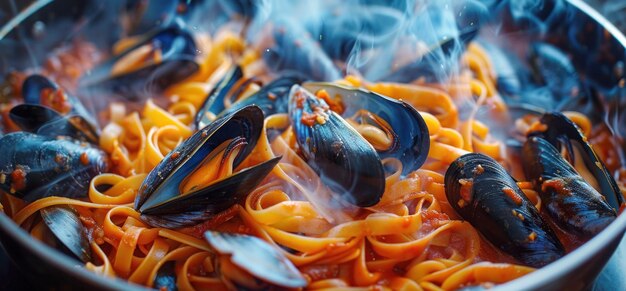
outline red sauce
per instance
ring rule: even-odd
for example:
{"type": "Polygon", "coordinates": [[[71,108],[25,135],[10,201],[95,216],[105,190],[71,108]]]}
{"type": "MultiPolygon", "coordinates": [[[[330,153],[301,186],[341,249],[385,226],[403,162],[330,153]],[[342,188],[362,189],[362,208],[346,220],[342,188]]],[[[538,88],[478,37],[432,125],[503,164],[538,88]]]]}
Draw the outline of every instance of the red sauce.
{"type": "Polygon", "coordinates": [[[305,94],[300,90],[296,90],[296,91],[294,94],[294,95],[296,99],[296,107],[300,109],[303,108],[304,103],[306,98],[307,97],[303,95],[305,94]]]}
{"type": "Polygon", "coordinates": [[[331,110],[339,114],[343,113],[345,109],[340,99],[338,98],[331,98],[327,91],[323,89],[316,92],[316,96],[326,102],[331,110]]]}
{"type": "Polygon", "coordinates": [[[83,165],[88,165],[89,163],[89,158],[87,153],[85,152],[83,152],[80,156],[80,160],[83,165]]]}
{"type": "Polygon", "coordinates": [[[460,193],[460,197],[465,201],[467,202],[471,202],[472,198],[473,180],[471,179],[459,179],[458,181],[461,185],[460,193]]]}
{"type": "Polygon", "coordinates": [[[62,114],[67,114],[72,109],[71,105],[67,96],[62,89],[55,90],[52,88],[45,88],[41,90],[40,97],[41,104],[45,106],[49,107],[57,111],[62,114]]]}
{"type": "Polygon", "coordinates": [[[473,172],[475,175],[479,175],[483,173],[484,173],[484,169],[481,164],[477,165],[474,169],[473,172]]]}
{"type": "Polygon", "coordinates": [[[512,200],[515,204],[520,205],[522,204],[522,197],[516,193],[513,189],[508,187],[504,187],[502,190],[504,194],[512,200]]]}
{"type": "Polygon", "coordinates": [[[318,115],[314,113],[310,113],[304,112],[303,111],[301,119],[301,123],[308,126],[312,126],[316,124],[317,117],[318,115]]]}
{"type": "Polygon", "coordinates": [[[565,183],[564,183],[563,179],[557,178],[553,179],[552,179],[544,181],[541,185],[541,189],[544,193],[545,192],[550,189],[554,190],[555,191],[560,195],[571,195],[571,193],[569,189],[565,187],[565,183]]]}
{"type": "Polygon", "coordinates": [[[12,184],[11,186],[12,190],[19,191],[25,188],[26,186],[26,177],[27,173],[26,170],[19,166],[11,173],[11,180],[12,184]]]}

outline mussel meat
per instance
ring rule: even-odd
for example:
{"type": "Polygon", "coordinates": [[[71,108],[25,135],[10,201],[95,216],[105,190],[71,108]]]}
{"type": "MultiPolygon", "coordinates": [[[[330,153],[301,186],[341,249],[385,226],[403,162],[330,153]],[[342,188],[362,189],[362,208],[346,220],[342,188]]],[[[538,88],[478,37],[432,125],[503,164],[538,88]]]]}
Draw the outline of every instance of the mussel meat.
{"type": "Polygon", "coordinates": [[[275,248],[262,240],[254,236],[206,231],[204,237],[216,253],[216,269],[225,284],[234,290],[266,290],[275,286],[281,288],[301,288],[307,285],[307,281],[287,258],[275,248]]]}
{"type": "Polygon", "coordinates": [[[97,175],[107,171],[108,165],[108,159],[106,154],[100,150],[86,143],[82,143],[64,138],[57,139],[25,132],[15,132],[0,137],[0,183],[0,189],[29,202],[48,196],[62,196],[71,198],[86,197],[90,180],[97,175]]]}
{"type": "Polygon", "coordinates": [[[545,113],[541,118],[539,126],[534,126],[535,130],[527,134],[530,136],[537,136],[546,140],[559,151],[564,151],[567,162],[584,178],[584,180],[599,192],[613,209],[618,210],[624,203],[624,198],[621,194],[619,187],[601,160],[589,144],[586,138],[577,125],[560,112],[545,113]]]}
{"type": "Polygon", "coordinates": [[[460,216],[471,223],[489,241],[497,247],[526,265],[533,267],[541,267],[556,260],[564,255],[564,249],[553,230],[544,221],[537,210],[524,194],[513,179],[500,164],[486,155],[475,153],[471,153],[462,156],[453,162],[445,173],[445,192],[450,204],[460,216]]]}
{"type": "Polygon", "coordinates": [[[80,79],[80,87],[92,92],[102,91],[115,93],[132,100],[146,92],[160,92],[172,84],[178,83],[197,71],[199,66],[195,59],[197,49],[192,34],[179,24],[174,24],[167,27],[161,27],[137,37],[136,41],[127,48],[87,73],[80,79]]]}
{"type": "Polygon", "coordinates": [[[299,146],[307,162],[319,175],[322,181],[342,200],[361,207],[367,207],[375,205],[381,199],[385,185],[385,173],[379,156],[373,146],[369,143],[349,124],[338,114],[330,109],[329,105],[323,100],[312,94],[298,85],[294,85],[291,90],[289,104],[289,117],[299,146]]]}
{"type": "Polygon", "coordinates": [[[248,106],[216,120],[190,137],[167,155],[148,175],[139,189],[134,207],[141,212],[142,219],[152,226],[159,227],[176,228],[199,223],[239,202],[259,183],[264,179],[278,162],[280,156],[248,168],[238,170],[237,168],[250,153],[255,146],[261,134],[264,116],[260,108],[255,106],[248,106]]]}
{"type": "Polygon", "coordinates": [[[522,159],[525,173],[528,179],[532,180],[537,190],[540,194],[547,211],[557,224],[564,229],[583,237],[590,237],[598,233],[602,230],[616,218],[616,211],[604,200],[603,196],[587,183],[566,160],[562,157],[557,149],[544,139],[536,136],[530,136],[522,148],[522,159]]]}
{"type": "Polygon", "coordinates": [[[55,243],[58,242],[57,248],[65,252],[70,254],[85,263],[90,262],[91,260],[91,250],[85,229],[79,218],[77,212],[68,206],[51,206],[41,210],[40,212],[43,220],[47,227],[53,235],[55,243]]]}
{"type": "Polygon", "coordinates": [[[319,93],[323,90],[330,102],[335,103],[342,112],[337,112],[353,126],[363,128],[365,132],[376,132],[378,137],[382,132],[387,138],[382,142],[363,133],[363,135],[376,149],[381,159],[391,157],[398,159],[403,163],[403,175],[418,169],[426,160],[430,145],[428,129],[422,117],[417,110],[407,103],[384,96],[364,89],[347,87],[341,85],[326,83],[304,83],[303,87],[311,92],[319,93]]]}

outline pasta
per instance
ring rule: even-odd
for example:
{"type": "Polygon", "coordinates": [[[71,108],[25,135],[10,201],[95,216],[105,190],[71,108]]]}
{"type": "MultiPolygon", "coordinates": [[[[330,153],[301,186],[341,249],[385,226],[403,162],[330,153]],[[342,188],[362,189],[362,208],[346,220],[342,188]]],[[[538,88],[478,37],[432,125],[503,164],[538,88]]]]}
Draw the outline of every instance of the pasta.
{"type": "MultiPolygon", "coordinates": [[[[205,97],[233,64],[242,65],[246,76],[264,76],[263,61],[256,50],[236,35],[224,33],[202,41],[206,51],[196,74],[166,89],[167,100],[148,100],[139,111],[129,110],[125,104],[114,103],[109,106],[109,122],[102,130],[98,144],[108,155],[112,166],[109,173],[102,173],[91,180],[87,199],[76,199],[53,196],[39,199],[29,204],[5,194],[0,208],[37,239],[45,240],[44,223],[35,218],[40,209],[57,205],[69,205],[78,212],[82,224],[86,227],[94,260],[85,264],[87,269],[103,276],[120,278],[153,288],[160,269],[173,262],[177,288],[181,290],[225,289],[230,288],[216,272],[217,256],[202,236],[206,230],[242,233],[256,236],[278,249],[306,277],[308,290],[327,290],[375,288],[399,290],[452,290],[471,285],[487,285],[504,283],[533,272],[534,268],[523,266],[487,242],[472,225],[457,214],[446,197],[443,173],[453,161],[470,152],[482,153],[501,163],[519,178],[522,170],[503,149],[503,142],[480,117],[485,111],[498,116],[508,116],[508,108],[496,90],[496,78],[488,53],[479,45],[472,42],[463,56],[462,72],[447,83],[372,83],[357,76],[349,75],[335,83],[363,88],[408,103],[419,111],[428,128],[430,145],[426,164],[404,176],[401,162],[393,158],[382,159],[387,172],[383,197],[376,205],[364,208],[330,209],[320,202],[330,200],[331,193],[322,180],[300,155],[288,116],[284,113],[266,116],[261,137],[250,155],[238,168],[245,168],[282,155],[280,162],[262,182],[243,201],[197,225],[176,229],[153,227],[143,221],[133,204],[147,175],[174,149],[195,133],[192,125],[205,97]],[[278,132],[277,137],[269,138],[268,131],[278,132]]],[[[622,169],[620,178],[621,192],[625,193],[626,175],[605,128],[595,128],[589,119],[577,112],[567,112],[567,116],[581,128],[610,170],[622,169]]],[[[382,147],[388,142],[385,135],[364,126],[353,125],[367,140],[382,147]]],[[[529,181],[519,181],[518,186],[540,211],[543,202],[529,181]]],[[[536,120],[522,118],[515,121],[516,130],[524,135],[536,120]]],[[[140,65],[136,59],[123,59],[116,70],[122,72],[140,65]]],[[[243,84],[244,98],[261,89],[257,84],[243,84]]],[[[134,40],[121,40],[116,50],[121,51],[134,40]]],[[[226,108],[233,104],[226,98],[226,108]]]]}

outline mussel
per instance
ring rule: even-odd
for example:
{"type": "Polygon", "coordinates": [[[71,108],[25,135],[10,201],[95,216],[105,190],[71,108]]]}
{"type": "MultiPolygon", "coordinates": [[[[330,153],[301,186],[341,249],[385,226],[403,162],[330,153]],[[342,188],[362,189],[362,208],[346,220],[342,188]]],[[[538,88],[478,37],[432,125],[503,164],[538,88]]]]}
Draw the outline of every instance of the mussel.
{"type": "Polygon", "coordinates": [[[311,35],[318,36],[318,41],[324,51],[331,59],[345,61],[362,48],[377,48],[385,44],[388,44],[399,31],[402,26],[403,14],[399,10],[383,5],[374,5],[358,4],[342,7],[338,7],[331,11],[327,11],[321,16],[306,24],[306,28],[311,35]]]}
{"type": "Polygon", "coordinates": [[[544,221],[537,210],[517,185],[515,180],[509,175],[503,167],[490,157],[477,153],[471,153],[462,156],[452,163],[445,174],[445,190],[449,203],[462,218],[470,222],[489,241],[497,247],[526,265],[533,267],[541,267],[556,260],[564,255],[564,249],[553,230],[544,221]]]}
{"type": "Polygon", "coordinates": [[[329,105],[323,100],[312,94],[298,85],[294,85],[291,90],[289,104],[289,117],[299,146],[307,162],[319,175],[323,183],[329,187],[343,201],[362,207],[374,206],[381,199],[385,185],[385,173],[379,156],[373,146],[369,143],[350,125],[338,114],[330,109],[329,105]]]}
{"type": "Polygon", "coordinates": [[[576,171],[560,154],[558,150],[547,141],[540,137],[530,136],[524,145],[522,152],[523,165],[527,177],[535,183],[535,187],[540,194],[547,211],[557,224],[564,229],[582,237],[590,237],[601,231],[616,218],[616,212],[603,198],[603,196],[587,183],[576,171]]]}
{"type": "Polygon", "coordinates": [[[16,124],[24,131],[52,137],[64,136],[94,144],[98,144],[98,137],[99,133],[94,120],[80,101],[74,96],[69,94],[52,81],[45,77],[40,75],[30,75],[24,82],[22,88],[22,95],[25,103],[18,105],[11,109],[9,115],[12,121],[16,124]]]}
{"type": "Polygon", "coordinates": [[[287,113],[287,108],[288,94],[291,87],[295,84],[300,84],[304,81],[304,77],[297,74],[286,74],[278,78],[264,86],[258,91],[249,96],[242,96],[245,91],[246,86],[254,81],[251,79],[243,80],[243,72],[239,66],[234,66],[215,86],[208,95],[196,116],[195,123],[196,127],[200,128],[204,127],[210,123],[217,117],[225,115],[250,105],[255,105],[261,108],[266,116],[278,113],[287,113]],[[226,108],[225,103],[226,98],[232,102],[230,107],[226,108]]]}
{"type": "Polygon", "coordinates": [[[179,24],[176,23],[167,27],[160,27],[141,36],[127,48],[87,73],[80,79],[80,87],[92,92],[102,91],[116,93],[129,99],[134,100],[146,92],[159,92],[171,85],[183,80],[198,70],[199,66],[195,59],[197,49],[192,34],[179,24]]]}
{"type": "Polygon", "coordinates": [[[577,126],[571,120],[561,113],[557,112],[550,112],[543,115],[540,120],[540,126],[533,127],[537,130],[528,133],[529,137],[534,136],[541,137],[547,141],[558,150],[565,152],[565,158],[570,165],[591,185],[603,196],[606,201],[613,209],[618,210],[624,203],[624,198],[621,194],[619,187],[601,160],[589,144],[587,139],[577,126]]]}
{"type": "Polygon", "coordinates": [[[221,233],[207,230],[204,235],[207,241],[216,253],[216,269],[225,284],[234,290],[267,290],[273,287],[286,288],[301,288],[307,285],[307,281],[287,258],[275,248],[257,237],[239,234],[221,233]]]}
{"type": "Polygon", "coordinates": [[[0,137],[0,189],[27,201],[31,202],[40,198],[51,196],[61,196],[73,198],[83,197],[87,196],[89,181],[95,176],[108,170],[108,159],[106,154],[100,150],[88,144],[65,138],[55,138],[24,132],[15,132],[0,137]]]}
{"type": "Polygon", "coordinates": [[[41,216],[45,224],[53,236],[47,238],[50,240],[49,244],[53,244],[58,249],[73,256],[83,262],[86,263],[91,261],[91,251],[88,238],[84,227],[75,211],[70,206],[51,206],[40,210],[41,216]]]}
{"type": "Polygon", "coordinates": [[[381,159],[391,157],[396,158],[403,163],[403,175],[418,169],[426,160],[430,145],[428,129],[421,115],[410,105],[402,101],[396,100],[364,89],[348,87],[336,84],[324,83],[309,83],[302,84],[304,88],[313,93],[325,91],[330,102],[335,103],[342,112],[337,112],[354,126],[365,126],[377,132],[384,132],[388,139],[386,143],[379,144],[372,139],[365,138],[373,145],[381,159]]]}
{"type": "Polygon", "coordinates": [[[384,75],[373,79],[388,82],[408,83],[419,78],[424,78],[427,82],[444,80],[450,77],[447,73],[458,65],[459,59],[467,44],[477,35],[480,28],[488,17],[488,12],[484,4],[480,2],[455,2],[451,3],[437,1],[426,6],[416,17],[412,17],[409,25],[410,39],[416,38],[423,42],[430,49],[414,61],[384,75]],[[431,27],[425,30],[424,27],[431,27]]]}
{"type": "Polygon", "coordinates": [[[552,92],[557,101],[568,100],[576,96],[580,88],[578,75],[570,59],[560,50],[556,47],[546,43],[536,42],[530,48],[530,52],[529,61],[533,70],[532,74],[535,82],[540,85],[545,86],[552,92]]]}
{"type": "Polygon", "coordinates": [[[237,170],[242,161],[250,154],[261,134],[264,117],[260,107],[248,106],[216,120],[193,135],[169,153],[148,175],[139,189],[135,203],[135,207],[141,214],[142,219],[152,226],[174,228],[195,224],[207,219],[239,202],[259,183],[264,179],[278,162],[280,157],[269,160],[248,168],[237,170]]]}
{"type": "Polygon", "coordinates": [[[263,51],[263,58],[268,67],[273,71],[282,74],[292,72],[298,72],[310,79],[318,81],[333,81],[341,78],[340,70],[334,64],[330,58],[322,49],[318,43],[301,27],[285,22],[277,21],[277,25],[273,28],[272,35],[274,39],[274,46],[267,48],[263,51]]]}

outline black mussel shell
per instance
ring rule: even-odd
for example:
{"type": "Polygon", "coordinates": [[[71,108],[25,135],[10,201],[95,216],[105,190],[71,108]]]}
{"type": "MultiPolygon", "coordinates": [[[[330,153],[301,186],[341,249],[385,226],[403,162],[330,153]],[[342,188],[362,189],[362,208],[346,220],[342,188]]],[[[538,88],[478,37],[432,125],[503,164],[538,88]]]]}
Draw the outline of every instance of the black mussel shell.
{"type": "Polygon", "coordinates": [[[361,207],[367,207],[375,205],[381,199],[385,185],[385,173],[379,156],[374,148],[353,128],[339,115],[328,108],[326,103],[298,85],[294,85],[290,92],[289,109],[289,115],[297,142],[307,162],[319,175],[323,183],[329,187],[342,200],[361,207]],[[317,116],[323,120],[323,124],[313,119],[311,126],[303,121],[308,117],[317,116]]]}
{"type": "Polygon", "coordinates": [[[308,79],[319,81],[333,81],[341,78],[340,70],[335,65],[331,59],[320,46],[306,31],[303,27],[291,25],[287,22],[283,21],[278,21],[274,27],[272,33],[275,45],[263,51],[262,57],[269,68],[274,72],[281,74],[296,72],[301,74],[308,79]]]}
{"type": "Polygon", "coordinates": [[[22,94],[25,104],[40,104],[41,91],[45,89],[50,89],[57,90],[58,86],[46,77],[41,75],[34,74],[30,76],[25,79],[22,85],[22,94]]]}
{"type": "Polygon", "coordinates": [[[288,97],[291,87],[295,84],[300,84],[305,81],[305,77],[297,74],[286,74],[276,79],[264,86],[257,92],[246,98],[239,99],[239,95],[243,94],[242,90],[252,79],[247,79],[237,91],[233,89],[234,84],[238,82],[243,76],[240,66],[236,66],[220,80],[209,94],[197,114],[195,124],[199,129],[207,125],[212,121],[211,117],[218,117],[226,115],[250,105],[255,105],[261,108],[265,116],[267,116],[278,113],[287,113],[288,109],[288,97]],[[230,107],[225,108],[224,101],[227,97],[234,101],[230,107]]]}
{"type": "Polygon", "coordinates": [[[262,130],[264,117],[262,111],[257,106],[248,106],[219,119],[197,132],[167,155],[148,175],[139,189],[135,204],[135,208],[141,212],[142,219],[151,225],[161,227],[175,228],[199,223],[241,201],[259,183],[264,179],[278,162],[280,157],[275,158],[235,173],[231,176],[203,188],[198,189],[181,196],[179,188],[181,182],[197,168],[208,154],[225,141],[239,137],[243,137],[247,143],[234,160],[232,167],[236,168],[249,154],[255,146],[262,130]]]}
{"type": "Polygon", "coordinates": [[[0,137],[0,174],[1,178],[0,189],[27,201],[31,202],[40,198],[51,196],[60,196],[72,198],[86,197],[90,180],[97,175],[108,170],[108,159],[106,154],[100,150],[86,143],[82,143],[63,138],[57,139],[25,132],[16,132],[0,137]]]}
{"type": "MultiPolygon", "coordinates": [[[[211,231],[207,231],[204,235],[206,240],[218,255],[227,257],[226,259],[231,263],[251,275],[256,279],[249,283],[240,281],[241,277],[231,278],[225,273],[221,274],[227,282],[241,288],[263,289],[265,290],[271,286],[277,286],[287,288],[301,288],[307,285],[307,282],[294,265],[281,252],[264,241],[254,236],[238,234],[223,233],[211,231]],[[261,284],[256,280],[260,280],[269,285],[261,284]]],[[[218,273],[221,267],[218,265],[218,273]]]]}
{"type": "Polygon", "coordinates": [[[394,133],[394,141],[391,148],[378,152],[380,159],[390,157],[396,158],[403,163],[403,175],[418,169],[426,160],[430,145],[429,133],[425,122],[419,112],[410,105],[402,101],[397,100],[363,89],[353,88],[335,84],[325,83],[304,83],[302,86],[311,92],[316,92],[319,90],[326,90],[331,97],[342,104],[345,110],[340,116],[347,118],[354,115],[359,110],[366,110],[378,116],[387,122],[394,133]]]}
{"type": "MultiPolygon", "coordinates": [[[[33,74],[26,78],[22,86],[22,95],[26,104],[41,104],[41,98],[42,90],[46,89],[63,90],[58,85],[46,77],[41,75],[33,74]]],[[[80,115],[87,119],[93,124],[92,119],[87,110],[77,97],[66,92],[65,93],[71,106],[71,112],[75,115],[80,115]]]]}
{"type": "Polygon", "coordinates": [[[304,82],[304,77],[294,74],[285,74],[264,86],[257,92],[247,98],[241,99],[234,103],[227,109],[221,112],[219,115],[224,115],[249,105],[255,105],[261,108],[266,116],[278,113],[288,113],[288,106],[289,92],[292,86],[304,82]]]}
{"type": "Polygon", "coordinates": [[[537,137],[529,137],[522,150],[522,161],[527,178],[533,181],[549,214],[560,227],[581,236],[590,237],[598,233],[602,230],[616,218],[616,212],[604,199],[602,195],[586,182],[568,162],[564,160],[557,149],[544,139],[537,137]]]}
{"type": "Polygon", "coordinates": [[[621,194],[619,187],[614,179],[607,169],[602,161],[588,143],[586,138],[580,130],[577,125],[560,112],[552,112],[544,114],[539,121],[547,127],[542,131],[529,132],[528,136],[538,136],[544,138],[557,149],[565,148],[567,154],[566,159],[572,165],[582,164],[575,160],[580,157],[575,153],[578,152],[586,170],[590,172],[597,182],[598,187],[597,191],[603,195],[610,206],[617,210],[624,204],[624,198],[621,194]]]}
{"type": "Polygon", "coordinates": [[[56,111],[50,108],[44,106],[25,103],[27,104],[20,104],[12,108],[9,113],[11,119],[21,130],[29,132],[35,133],[46,123],[62,118],[62,115],[56,111]]]}
{"type": "Polygon", "coordinates": [[[533,77],[535,82],[540,85],[545,86],[553,93],[557,101],[565,100],[566,101],[574,97],[580,89],[579,79],[573,64],[569,58],[560,50],[556,47],[546,43],[537,42],[530,46],[530,62],[533,72],[533,77]]]}
{"type": "Polygon", "coordinates": [[[80,79],[80,87],[92,92],[102,91],[115,93],[130,99],[134,99],[148,92],[160,92],[169,86],[185,79],[198,70],[199,66],[195,60],[197,49],[192,34],[180,25],[176,24],[168,27],[161,27],[145,34],[132,46],[119,54],[99,65],[80,79]],[[147,43],[153,43],[162,50],[162,60],[158,63],[148,62],[142,67],[136,70],[115,75],[111,73],[114,64],[134,50],[147,43]]]}
{"type": "Polygon", "coordinates": [[[54,136],[67,136],[96,144],[99,133],[94,119],[77,97],[66,92],[64,93],[71,108],[70,112],[64,115],[51,108],[45,106],[41,104],[42,90],[46,89],[59,90],[63,90],[58,85],[46,77],[41,75],[33,74],[26,78],[22,85],[22,95],[25,103],[17,106],[11,110],[10,117],[22,130],[30,132],[37,133],[47,123],[54,120],[58,123],[55,126],[46,128],[45,135],[54,136]],[[64,121],[58,121],[59,117],[70,117],[64,121]]]}
{"type": "Polygon", "coordinates": [[[12,108],[9,113],[10,119],[24,131],[54,138],[61,136],[69,137],[80,141],[89,142],[93,144],[98,144],[98,138],[99,134],[89,121],[79,115],[73,115],[63,116],[54,110],[44,106],[31,104],[21,104],[12,108]]]}
{"type": "Polygon", "coordinates": [[[426,82],[446,80],[450,77],[448,73],[457,66],[461,55],[465,51],[465,46],[475,38],[480,28],[488,17],[488,9],[480,2],[453,2],[450,8],[441,7],[450,3],[438,1],[426,6],[419,15],[410,19],[409,28],[413,35],[424,39],[430,49],[422,57],[382,76],[374,79],[378,81],[408,83],[419,78],[425,78],[426,82]],[[434,25],[431,29],[424,29],[425,25],[429,26],[434,25]],[[455,28],[449,27],[449,23],[455,24],[455,28]],[[433,34],[430,30],[438,32],[433,34]]]}
{"type": "Polygon", "coordinates": [[[329,10],[324,14],[305,25],[310,35],[316,36],[320,36],[318,41],[322,48],[329,57],[335,60],[348,60],[353,53],[361,48],[377,48],[391,42],[394,35],[398,33],[403,23],[403,14],[396,9],[382,5],[351,5],[343,7],[336,7],[336,9],[329,10]]]}
{"type": "Polygon", "coordinates": [[[61,249],[67,251],[78,259],[85,263],[90,262],[91,260],[91,250],[89,241],[87,237],[86,231],[77,214],[73,209],[67,206],[51,206],[41,210],[40,212],[43,220],[47,227],[62,245],[61,249]]]}
{"type": "Polygon", "coordinates": [[[533,267],[541,267],[554,261],[564,255],[564,249],[553,230],[549,227],[532,204],[517,185],[514,179],[493,159],[482,154],[471,153],[462,156],[453,162],[448,169],[445,176],[445,190],[449,203],[461,217],[469,222],[489,241],[497,247],[526,265],[533,267]]]}
{"type": "Polygon", "coordinates": [[[195,124],[197,128],[203,128],[210,124],[213,120],[209,115],[216,116],[224,110],[224,100],[236,82],[237,83],[243,76],[243,72],[240,66],[237,65],[230,69],[225,75],[214,87],[209,93],[197,113],[194,124],[195,124]]]}

